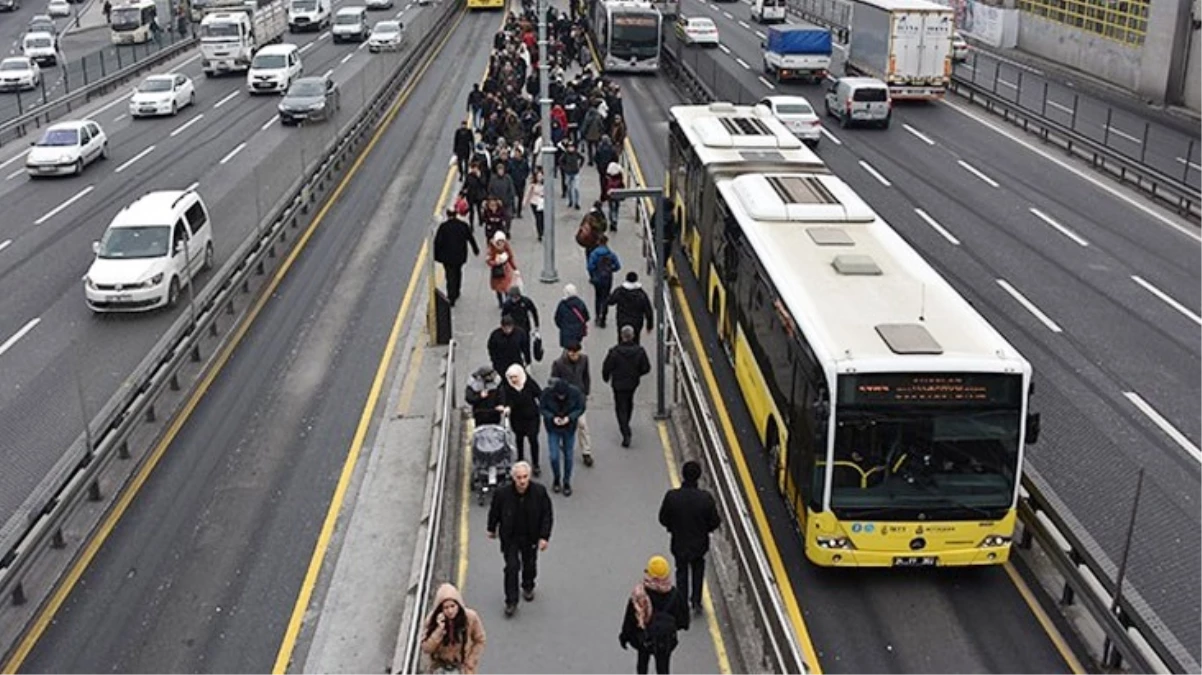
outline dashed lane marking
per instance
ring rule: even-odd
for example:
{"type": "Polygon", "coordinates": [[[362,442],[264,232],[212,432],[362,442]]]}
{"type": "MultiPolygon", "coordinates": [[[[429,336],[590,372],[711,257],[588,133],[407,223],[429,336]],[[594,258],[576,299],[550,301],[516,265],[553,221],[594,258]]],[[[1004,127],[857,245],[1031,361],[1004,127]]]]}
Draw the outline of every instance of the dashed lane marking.
{"type": "Polygon", "coordinates": [[[996,281],[999,285],[1050,330],[1055,333],[1060,333],[1064,330],[1051,319],[1012,285],[1004,279],[997,279],[996,281]]]}
{"type": "Polygon", "coordinates": [[[858,163],[863,169],[879,182],[886,187],[890,187],[892,186],[891,182],[867,162],[863,160],[859,160],[858,163]]]}

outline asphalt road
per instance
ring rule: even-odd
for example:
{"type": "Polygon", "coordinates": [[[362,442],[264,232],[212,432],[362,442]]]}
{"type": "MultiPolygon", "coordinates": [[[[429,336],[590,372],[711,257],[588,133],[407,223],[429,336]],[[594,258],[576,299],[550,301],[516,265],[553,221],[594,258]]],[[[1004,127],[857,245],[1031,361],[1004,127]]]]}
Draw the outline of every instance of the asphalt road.
{"type": "MultiPolygon", "coordinates": [[[[91,418],[119,387],[182,310],[94,317],[84,304],[80,279],[92,261],[91,242],[99,238],[115,213],[145,191],[197,185],[212,214],[217,264],[222,265],[302,172],[302,164],[313,164],[339,124],[345,124],[400,56],[396,54],[372,54],[351,44],[333,45],[326,34],[296,35],[307,75],[330,71],[342,89],[342,110],[331,123],[284,129],[275,120],[278,96],[250,96],[242,76],[207,79],[201,74],[198,53],[179,61],[175,68],[191,76],[197,86],[197,103],[174,118],[129,119],[125,91],[90,106],[86,115],[100,123],[109,137],[110,159],[90,165],[81,176],[32,181],[23,173],[21,150],[13,146],[0,156],[0,196],[7,211],[0,228],[0,362],[5,384],[0,392],[0,460],[6,468],[0,475],[0,518],[9,518],[83,429],[82,419],[91,418]],[[75,382],[83,388],[82,406],[75,382]]],[[[422,12],[415,6],[405,17],[422,12]]]]}
{"type": "MultiPolygon", "coordinates": [[[[267,672],[272,666],[387,338],[442,188],[447,165],[429,158],[448,156],[450,127],[445,121],[460,114],[469,84],[459,78],[480,56],[469,46],[487,40],[498,22],[495,15],[468,15],[316,231],[224,369],[191,416],[22,667],[25,672],[267,672]]],[[[437,9],[409,11],[406,21],[416,28],[437,9]]],[[[311,54],[352,52],[355,47],[321,47],[311,54]]]]}
{"type": "MultiPolygon", "coordinates": [[[[1044,412],[1044,436],[1027,456],[1115,562],[1120,558],[1138,467],[1148,470],[1128,577],[1197,659],[1199,652],[1199,453],[1200,347],[1198,337],[1200,295],[1198,231],[1149,207],[1138,197],[1122,199],[992,130],[973,117],[986,115],[952,100],[947,104],[896,106],[891,130],[839,129],[828,119],[819,154],[956,286],[1034,364],[1037,386],[1033,405],[1044,412]],[[997,280],[1004,280],[1044,315],[1046,323],[1005,290],[997,280]],[[952,243],[915,212],[919,207],[957,241],[952,243]],[[1165,555],[1162,542],[1172,542],[1173,555],[1165,555]]],[[[683,9],[711,16],[718,23],[724,50],[686,49],[686,56],[730,91],[736,83],[757,97],[774,93],[806,95],[821,110],[821,88],[761,81],[758,30],[743,3],[715,5],[687,0],[683,9]]]]}

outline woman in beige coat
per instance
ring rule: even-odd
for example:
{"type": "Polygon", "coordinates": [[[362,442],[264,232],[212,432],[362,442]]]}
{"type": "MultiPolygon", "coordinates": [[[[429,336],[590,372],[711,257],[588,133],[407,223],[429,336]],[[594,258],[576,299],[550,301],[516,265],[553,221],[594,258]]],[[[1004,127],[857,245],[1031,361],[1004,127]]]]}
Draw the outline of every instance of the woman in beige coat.
{"type": "Polygon", "coordinates": [[[462,597],[454,585],[445,582],[437,591],[433,609],[426,623],[421,651],[429,657],[429,673],[446,673],[455,672],[467,674],[476,673],[486,641],[486,635],[481,621],[477,613],[463,604],[462,597]]]}

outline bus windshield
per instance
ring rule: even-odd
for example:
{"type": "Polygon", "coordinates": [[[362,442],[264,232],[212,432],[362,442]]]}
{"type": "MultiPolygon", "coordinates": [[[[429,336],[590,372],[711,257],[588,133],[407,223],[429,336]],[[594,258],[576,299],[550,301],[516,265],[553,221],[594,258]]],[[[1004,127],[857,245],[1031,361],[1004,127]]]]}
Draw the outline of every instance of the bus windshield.
{"type": "Polygon", "coordinates": [[[113,30],[124,31],[133,30],[139,28],[142,24],[143,11],[138,7],[118,7],[111,10],[111,25],[113,30]]]}
{"type": "Polygon", "coordinates": [[[659,28],[656,16],[651,14],[629,14],[615,13],[612,18],[612,30],[610,38],[610,53],[617,57],[636,57],[645,58],[658,56],[659,48],[659,28]]]}
{"type": "Polygon", "coordinates": [[[913,517],[916,512],[926,513],[928,519],[997,518],[1011,505],[1018,466],[1021,410],[1017,408],[890,406],[837,409],[831,506],[840,517],[860,517],[864,508],[872,511],[876,517],[887,518],[890,511],[900,518],[913,517]]]}

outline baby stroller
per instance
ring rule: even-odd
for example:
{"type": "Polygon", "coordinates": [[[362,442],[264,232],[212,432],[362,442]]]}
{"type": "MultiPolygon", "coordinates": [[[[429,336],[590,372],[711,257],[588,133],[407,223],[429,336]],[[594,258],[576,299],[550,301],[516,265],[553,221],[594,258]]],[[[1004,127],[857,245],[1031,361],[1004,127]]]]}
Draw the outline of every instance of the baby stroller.
{"type": "Polygon", "coordinates": [[[472,489],[477,492],[478,504],[483,505],[488,494],[510,481],[510,471],[516,447],[514,435],[509,425],[507,414],[501,416],[501,424],[484,424],[476,426],[472,438],[472,489]]]}

